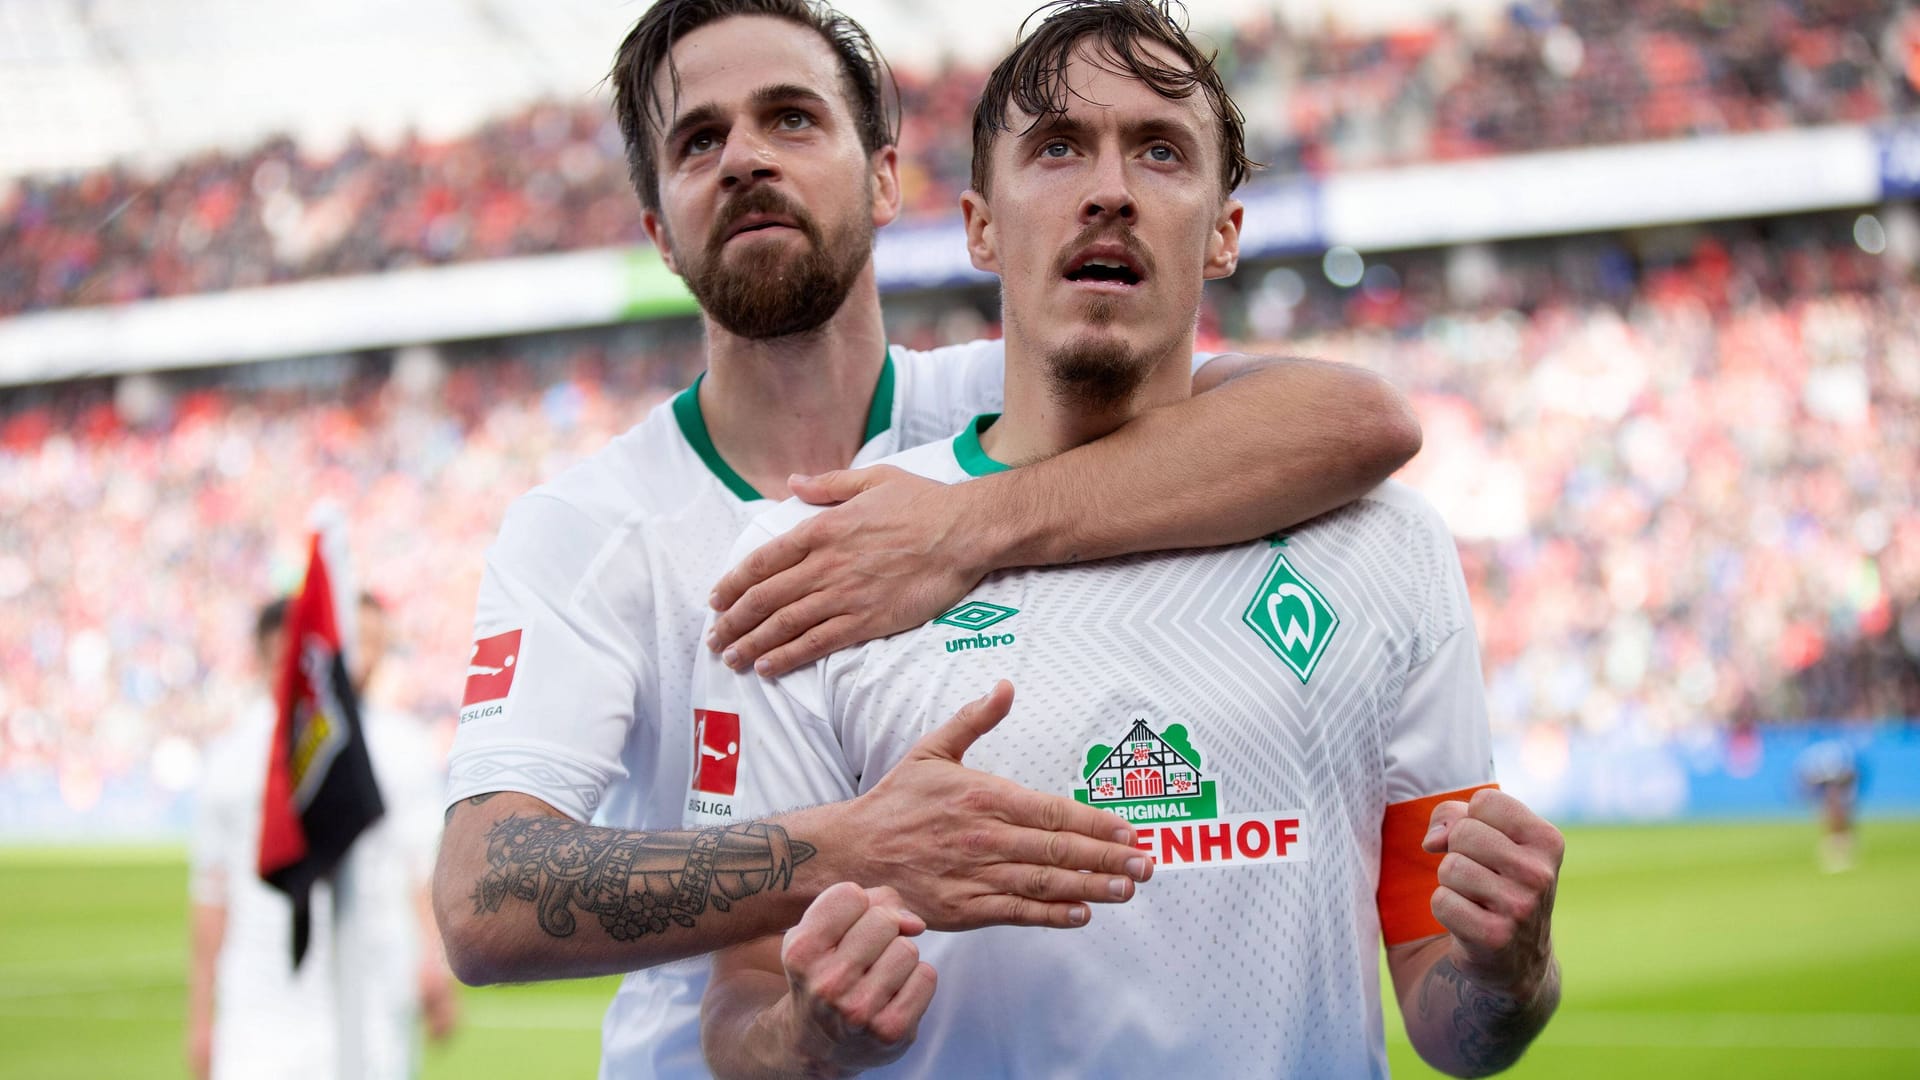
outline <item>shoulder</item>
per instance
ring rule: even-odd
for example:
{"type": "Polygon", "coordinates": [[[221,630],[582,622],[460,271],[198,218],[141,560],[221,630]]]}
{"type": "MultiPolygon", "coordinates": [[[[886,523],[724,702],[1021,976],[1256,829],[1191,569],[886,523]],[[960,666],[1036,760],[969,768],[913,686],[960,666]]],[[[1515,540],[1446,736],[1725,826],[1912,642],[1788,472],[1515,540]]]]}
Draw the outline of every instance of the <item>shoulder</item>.
{"type": "Polygon", "coordinates": [[[554,478],[520,496],[509,505],[487,558],[491,567],[555,583],[575,583],[586,575],[600,553],[637,523],[678,513],[696,498],[709,476],[678,428],[669,401],[654,408],[646,419],[554,478]]]}
{"type": "MultiPolygon", "coordinates": [[[[797,498],[790,498],[769,507],[752,518],[747,524],[735,546],[735,556],[744,555],[773,538],[784,534],[830,508],[808,503],[797,498]]],[[[953,483],[967,478],[954,460],[950,438],[924,444],[871,462],[867,466],[889,466],[943,483],[953,483]]]]}
{"type": "Polygon", "coordinates": [[[917,373],[925,371],[954,372],[991,364],[996,370],[1004,363],[1005,350],[1003,341],[998,339],[978,339],[969,342],[926,350],[918,350],[896,345],[890,347],[890,353],[900,373],[917,373]]]}
{"type": "Polygon", "coordinates": [[[1424,496],[1406,484],[1390,479],[1360,497],[1359,503],[1377,508],[1387,514],[1403,528],[1452,543],[1451,529],[1436,507],[1424,496]]]}

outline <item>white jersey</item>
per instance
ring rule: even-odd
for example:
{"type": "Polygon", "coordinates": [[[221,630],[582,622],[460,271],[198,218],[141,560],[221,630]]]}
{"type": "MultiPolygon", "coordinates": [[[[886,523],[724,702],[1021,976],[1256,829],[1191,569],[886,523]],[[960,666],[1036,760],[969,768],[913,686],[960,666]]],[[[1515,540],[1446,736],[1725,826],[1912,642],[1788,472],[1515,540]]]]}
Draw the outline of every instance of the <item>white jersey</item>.
{"type": "MultiPolygon", "coordinates": [[[[851,797],[872,787],[918,739],[1005,676],[1017,689],[1013,713],[972,748],[966,763],[1036,790],[1066,795],[1129,817],[1158,869],[1129,904],[1096,908],[1088,930],[1003,928],[927,936],[922,949],[941,981],[916,1045],[886,1076],[1370,1076],[1387,1072],[1378,980],[1379,947],[1441,932],[1427,908],[1439,862],[1418,848],[1433,803],[1491,781],[1490,740],[1471,612],[1454,544],[1439,516],[1407,488],[1392,483],[1271,541],[991,575],[956,609],[917,629],[842,652],[773,681],[702,663],[701,714],[740,746],[728,777],[696,777],[690,825],[738,820],[851,797]]],[[[890,463],[946,483],[1002,469],[980,450],[982,418],[955,439],[907,452],[890,463]]],[[[809,508],[789,502],[754,521],[735,556],[804,520],[809,508]]]]}
{"type": "MultiPolygon", "coordinates": [[[[451,763],[448,803],[496,790],[532,794],[579,821],[640,830],[679,829],[692,756],[690,690],[696,653],[703,655],[709,591],[731,565],[725,557],[742,528],[766,503],[716,452],[698,406],[697,383],[587,460],[514,502],[488,555],[476,615],[476,642],[451,763]]],[[[853,464],[864,465],[950,431],[976,411],[996,409],[1003,391],[1003,346],[993,340],[926,352],[893,347],[872,400],[865,444],[853,464]]],[[[698,1008],[709,966],[703,958],[626,975],[604,1021],[601,1075],[623,1078],[706,1075],[698,1043],[698,1008]]]]}
{"type": "MultiPolygon", "coordinates": [[[[226,908],[225,932],[216,965],[213,1070],[215,1078],[330,1078],[336,1075],[333,899],[329,885],[315,886],[309,951],[297,972],[291,965],[291,906],[284,893],[264,883],[257,874],[261,802],[274,714],[271,702],[261,701],[210,746],[205,762],[205,781],[198,794],[190,857],[190,889],[194,902],[226,908]]],[[[441,776],[430,741],[416,719],[369,707],[363,713],[369,752],[385,811],[381,819],[355,840],[348,857],[353,894],[348,931],[356,970],[353,996],[364,1008],[360,1030],[363,1076],[398,1080],[417,1072],[418,975],[421,939],[415,896],[430,878],[439,831],[441,776]]]]}

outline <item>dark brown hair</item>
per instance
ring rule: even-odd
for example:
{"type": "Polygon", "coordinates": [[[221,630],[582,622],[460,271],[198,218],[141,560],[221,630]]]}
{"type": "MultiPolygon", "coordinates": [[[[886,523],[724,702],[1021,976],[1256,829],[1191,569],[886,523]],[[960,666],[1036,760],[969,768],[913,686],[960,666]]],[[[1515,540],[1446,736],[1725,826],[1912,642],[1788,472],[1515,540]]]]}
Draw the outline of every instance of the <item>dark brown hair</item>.
{"type": "Polygon", "coordinates": [[[868,154],[897,141],[898,92],[890,69],[861,25],[819,0],[660,0],[641,17],[620,45],[609,77],[614,89],[614,108],[626,149],[631,180],[645,208],[657,211],[659,202],[658,173],[651,140],[654,132],[664,127],[675,102],[663,102],[652,92],[656,74],[665,65],[676,101],[681,84],[671,56],[672,47],[685,35],[714,22],[737,16],[768,16],[783,19],[817,32],[838,58],[847,100],[863,145],[868,154]]]}
{"type": "Polygon", "coordinates": [[[1185,32],[1185,8],[1175,0],[1053,0],[1022,21],[1019,44],[992,72],[974,113],[971,185],[986,195],[992,146],[1001,133],[1013,131],[1008,116],[1011,104],[1036,120],[1066,113],[1070,93],[1065,72],[1080,42],[1091,38],[1116,66],[1111,71],[1137,79],[1168,100],[1183,100],[1197,91],[1204,93],[1220,127],[1223,196],[1237,189],[1256,165],[1246,156],[1242,114],[1227,92],[1214,63],[1215,54],[1201,53],[1185,32]],[[1160,44],[1180,59],[1176,66],[1164,65],[1143,45],[1160,44]],[[1037,18],[1042,20],[1029,36],[1028,27],[1037,18]]]}

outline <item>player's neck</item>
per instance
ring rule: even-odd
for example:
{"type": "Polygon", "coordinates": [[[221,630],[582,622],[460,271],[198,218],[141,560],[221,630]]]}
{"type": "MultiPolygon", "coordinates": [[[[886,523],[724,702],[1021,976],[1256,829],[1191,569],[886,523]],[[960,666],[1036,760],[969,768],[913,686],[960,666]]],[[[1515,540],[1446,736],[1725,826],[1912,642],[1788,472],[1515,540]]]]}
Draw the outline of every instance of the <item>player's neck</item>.
{"type": "Polygon", "coordinates": [[[788,496],[787,477],[793,474],[811,475],[848,466],[865,440],[869,412],[886,354],[886,338],[871,261],[837,313],[814,332],[774,339],[745,339],[706,321],[708,372],[700,387],[699,404],[719,456],[764,496],[777,499],[788,496]]]}
{"type": "Polygon", "coordinates": [[[1006,340],[1005,404],[1001,418],[982,437],[982,449],[994,460],[1012,465],[1028,464],[1046,459],[1108,435],[1145,411],[1192,397],[1191,349],[1188,345],[1160,359],[1133,394],[1114,403],[1093,403],[1059,392],[1040,353],[1023,342],[1010,324],[1006,340]]]}

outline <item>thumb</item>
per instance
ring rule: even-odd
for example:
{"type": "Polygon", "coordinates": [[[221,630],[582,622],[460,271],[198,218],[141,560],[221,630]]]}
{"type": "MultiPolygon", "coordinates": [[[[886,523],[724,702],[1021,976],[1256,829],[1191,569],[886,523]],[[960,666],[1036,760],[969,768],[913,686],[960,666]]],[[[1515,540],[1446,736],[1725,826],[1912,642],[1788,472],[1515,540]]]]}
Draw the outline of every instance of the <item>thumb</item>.
{"type": "Polygon", "coordinates": [[[789,490],[806,503],[816,505],[832,505],[846,501],[863,491],[876,479],[868,469],[839,469],[811,476],[794,475],[789,477],[789,490]]]}
{"type": "Polygon", "coordinates": [[[1447,800],[1436,805],[1432,814],[1429,829],[1421,840],[1422,849],[1431,854],[1445,854],[1448,850],[1447,838],[1453,825],[1469,815],[1469,803],[1457,800],[1447,800]]]}
{"type": "Polygon", "coordinates": [[[1008,715],[1013,699],[1013,686],[1005,680],[1001,680],[984,696],[965,705],[950,719],[922,738],[910,753],[908,758],[931,758],[947,760],[958,763],[975,741],[992,729],[1008,715]]]}

